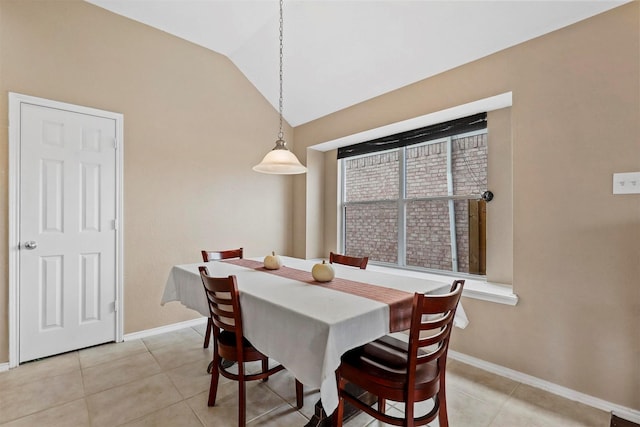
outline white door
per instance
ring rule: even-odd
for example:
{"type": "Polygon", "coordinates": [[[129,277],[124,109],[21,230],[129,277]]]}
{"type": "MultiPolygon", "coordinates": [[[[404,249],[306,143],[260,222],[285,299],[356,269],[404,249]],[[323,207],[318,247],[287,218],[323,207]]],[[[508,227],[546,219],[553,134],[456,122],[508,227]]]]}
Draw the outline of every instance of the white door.
{"type": "Polygon", "coordinates": [[[20,103],[19,270],[19,358],[21,362],[116,340],[116,267],[117,227],[116,144],[117,127],[115,119],[26,103],[20,103]]]}

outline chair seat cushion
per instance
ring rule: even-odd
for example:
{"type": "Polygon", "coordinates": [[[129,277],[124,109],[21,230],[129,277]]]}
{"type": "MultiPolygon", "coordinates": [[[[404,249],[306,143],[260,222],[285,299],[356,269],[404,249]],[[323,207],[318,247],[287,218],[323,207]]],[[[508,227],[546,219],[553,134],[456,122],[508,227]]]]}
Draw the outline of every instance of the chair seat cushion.
{"type": "MultiPolygon", "coordinates": [[[[219,339],[218,342],[223,345],[234,346],[236,345],[236,333],[225,330],[222,330],[219,335],[219,339]]],[[[242,342],[244,347],[249,348],[253,347],[251,343],[243,336],[242,342]]]]}
{"type": "MultiPolygon", "coordinates": [[[[238,361],[239,357],[238,350],[236,346],[236,337],[234,332],[225,330],[220,332],[217,344],[218,352],[223,359],[231,361],[238,361]]],[[[267,359],[267,357],[256,349],[252,345],[244,336],[242,340],[243,348],[243,359],[245,362],[263,360],[267,359]]]]}
{"type": "MultiPolygon", "coordinates": [[[[377,340],[347,352],[343,357],[341,367],[341,376],[349,381],[377,394],[385,396],[393,400],[393,396],[406,388],[408,379],[407,372],[407,344],[402,341],[389,337],[377,340]],[[385,389],[389,392],[376,392],[385,389]]],[[[420,394],[430,394],[438,391],[439,385],[439,369],[435,362],[419,364],[416,368],[416,390],[420,390],[420,394]]]]}

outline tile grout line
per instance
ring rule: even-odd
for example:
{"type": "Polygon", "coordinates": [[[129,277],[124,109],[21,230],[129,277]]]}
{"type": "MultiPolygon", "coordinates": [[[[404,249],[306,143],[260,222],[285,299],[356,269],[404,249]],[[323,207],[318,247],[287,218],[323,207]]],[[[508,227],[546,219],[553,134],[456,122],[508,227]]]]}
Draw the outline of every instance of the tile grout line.
{"type": "Polygon", "coordinates": [[[84,369],[81,362],[80,355],[80,350],[77,350],[78,365],[81,376],[83,392],[83,396],[82,398],[84,402],[87,413],[87,419],[90,427],[93,425],[92,415],[89,406],[87,398],[88,394],[87,393],[85,381],[85,376],[84,369]]]}
{"type": "Polygon", "coordinates": [[[511,391],[508,396],[508,398],[503,401],[500,405],[494,416],[491,419],[487,426],[487,427],[491,427],[494,422],[496,419],[500,414],[504,408],[507,403],[512,399],[516,391],[520,386],[521,388],[522,383],[518,382],[517,382],[515,387],[511,391]]]}
{"type": "MultiPolygon", "coordinates": [[[[87,410],[89,421],[89,425],[92,426],[93,424],[92,414],[89,408],[88,402],[86,401],[87,397],[99,394],[113,389],[131,384],[137,381],[147,379],[160,374],[166,375],[169,380],[176,389],[182,398],[182,395],[177,388],[171,379],[164,371],[151,351],[143,340],[139,339],[144,348],[144,350],[137,351],[114,359],[84,368],[81,366],[83,382],[83,392],[85,401],[87,404],[87,410]],[[160,369],[160,371],[145,377],[130,380],[120,384],[114,385],[105,389],[88,394],[84,386],[84,369],[90,369],[104,365],[111,362],[118,361],[141,355],[146,353],[149,354],[160,369]]],[[[148,413],[144,414],[137,418],[132,419],[120,424],[120,425],[129,423],[148,416],[156,411],[153,411],[148,413]]],[[[181,401],[184,401],[184,397],[181,401]]]]}
{"type": "MultiPolygon", "coordinates": [[[[165,368],[162,367],[152,351],[148,346],[144,339],[140,339],[151,356],[161,369],[161,373],[165,374],[171,383],[176,389],[178,393],[182,398],[181,402],[185,404],[201,425],[202,427],[206,427],[205,421],[198,414],[191,405],[187,402],[187,398],[180,390],[172,378],[165,372],[165,368]]],[[[195,329],[191,328],[199,335],[201,335],[195,329]]]]}

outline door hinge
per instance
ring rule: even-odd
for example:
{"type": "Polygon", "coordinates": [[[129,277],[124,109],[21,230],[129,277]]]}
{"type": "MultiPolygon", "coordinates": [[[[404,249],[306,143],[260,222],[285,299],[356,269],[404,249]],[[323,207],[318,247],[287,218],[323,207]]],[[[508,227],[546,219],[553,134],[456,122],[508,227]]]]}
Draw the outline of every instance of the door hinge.
{"type": "Polygon", "coordinates": [[[118,311],[118,300],[115,300],[113,304],[113,311],[117,313],[118,311]]]}
{"type": "Polygon", "coordinates": [[[113,219],[112,222],[112,229],[114,230],[118,230],[118,221],[117,219],[113,219]]]}
{"type": "Polygon", "coordinates": [[[117,138],[114,138],[113,141],[114,145],[114,149],[116,149],[117,151],[118,147],[118,142],[117,138]]]}

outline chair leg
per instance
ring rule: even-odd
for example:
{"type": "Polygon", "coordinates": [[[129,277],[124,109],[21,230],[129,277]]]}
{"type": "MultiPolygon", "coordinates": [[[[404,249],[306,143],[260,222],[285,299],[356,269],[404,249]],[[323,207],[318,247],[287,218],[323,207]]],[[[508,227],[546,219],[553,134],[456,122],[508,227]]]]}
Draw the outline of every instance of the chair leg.
{"type": "MultiPolygon", "coordinates": [[[[267,366],[269,365],[268,358],[266,358],[262,360],[262,371],[263,373],[268,371],[269,367],[267,366]]],[[[269,378],[270,377],[266,377],[261,381],[266,382],[267,382],[269,378]]]]}
{"type": "Polygon", "coordinates": [[[442,388],[441,390],[435,398],[436,402],[439,406],[438,413],[438,422],[440,427],[449,427],[448,420],[448,416],[446,402],[446,396],[445,392],[442,388]]]}
{"type": "Polygon", "coordinates": [[[212,331],[212,327],[213,323],[211,318],[209,317],[207,322],[207,326],[205,335],[204,340],[204,348],[208,348],[209,347],[210,339],[212,331]]]}
{"type": "Polygon", "coordinates": [[[214,406],[216,400],[217,392],[219,377],[219,372],[218,359],[220,357],[216,354],[212,362],[211,367],[211,378],[209,394],[208,402],[208,406],[214,406]]]}
{"type": "Polygon", "coordinates": [[[339,379],[338,383],[338,387],[339,399],[338,406],[333,414],[333,427],[343,427],[344,405],[344,399],[341,394],[344,386],[345,386],[345,381],[339,379]]]}
{"type": "Polygon", "coordinates": [[[303,406],[304,397],[303,394],[303,386],[301,382],[299,382],[296,378],[295,382],[296,390],[296,403],[297,409],[301,409],[303,406]]]}
{"type": "Polygon", "coordinates": [[[244,378],[240,378],[239,383],[239,410],[238,417],[239,421],[238,426],[241,427],[245,427],[246,423],[246,391],[244,378]]]}
{"type": "Polygon", "coordinates": [[[414,425],[414,408],[415,402],[412,400],[405,402],[405,415],[404,413],[405,421],[406,425],[414,425]]]}
{"type": "Polygon", "coordinates": [[[343,427],[344,405],[344,400],[343,398],[339,398],[339,402],[338,406],[334,412],[333,415],[333,427],[343,427]]]}
{"type": "Polygon", "coordinates": [[[384,414],[386,409],[386,399],[379,397],[378,398],[378,403],[377,408],[379,412],[384,414]]]}

